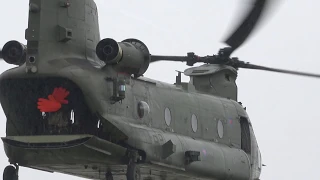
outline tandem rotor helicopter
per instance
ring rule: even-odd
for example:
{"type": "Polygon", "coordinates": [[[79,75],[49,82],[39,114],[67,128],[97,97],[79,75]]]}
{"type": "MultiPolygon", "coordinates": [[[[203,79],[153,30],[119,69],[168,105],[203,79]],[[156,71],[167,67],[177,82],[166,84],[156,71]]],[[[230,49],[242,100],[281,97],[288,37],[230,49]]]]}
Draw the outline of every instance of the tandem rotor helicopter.
{"type": "Polygon", "coordinates": [[[261,156],[249,117],[244,107],[237,100],[237,69],[242,68],[262,70],[314,77],[320,77],[319,75],[272,68],[250,64],[230,56],[245,40],[254,28],[266,6],[268,0],[255,0],[251,9],[240,25],[224,42],[229,46],[219,50],[217,54],[203,57],[190,53],[185,56],[164,56],[152,55],[144,43],[136,39],[128,39],[118,42],[109,38],[100,38],[97,7],[94,0],[30,0],[28,27],[25,32],[27,45],[11,40],[5,44],[0,52],[0,58],[16,67],[8,70],[0,75],[0,102],[7,118],[6,127],[6,137],[2,138],[10,165],[4,169],[3,180],[17,180],[19,167],[26,167],[48,172],[57,172],[90,179],[125,179],[129,180],[162,179],[258,180],[262,169],[261,156]],[[200,62],[205,64],[187,69],[183,73],[191,78],[189,82],[182,82],[180,71],[173,85],[142,77],[148,68],[149,64],[160,60],[185,62],[190,66],[200,62]]]}

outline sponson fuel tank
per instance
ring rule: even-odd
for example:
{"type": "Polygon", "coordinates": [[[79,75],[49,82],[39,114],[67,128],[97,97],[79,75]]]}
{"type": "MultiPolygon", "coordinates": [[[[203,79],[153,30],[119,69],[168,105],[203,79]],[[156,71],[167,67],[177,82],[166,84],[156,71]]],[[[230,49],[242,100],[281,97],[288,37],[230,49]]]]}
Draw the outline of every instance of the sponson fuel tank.
{"type": "Polygon", "coordinates": [[[148,128],[144,127],[143,129],[139,128],[136,129],[138,136],[133,138],[140,139],[145,139],[144,142],[153,142],[153,144],[136,142],[139,144],[140,149],[145,150],[147,161],[160,166],[178,170],[177,172],[183,171],[191,176],[195,174],[204,179],[208,178],[216,180],[236,179],[239,180],[249,180],[250,178],[251,167],[248,155],[241,149],[225,145],[226,144],[219,143],[212,141],[207,141],[167,132],[162,132],[156,129],[148,128]],[[153,149],[153,151],[149,150],[153,149]]]}

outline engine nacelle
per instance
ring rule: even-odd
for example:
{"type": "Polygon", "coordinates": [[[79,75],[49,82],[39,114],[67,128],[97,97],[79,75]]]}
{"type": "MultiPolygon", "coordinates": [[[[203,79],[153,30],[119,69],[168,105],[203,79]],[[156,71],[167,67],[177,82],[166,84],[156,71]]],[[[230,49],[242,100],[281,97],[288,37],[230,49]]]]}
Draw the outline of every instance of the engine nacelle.
{"type": "Polygon", "coordinates": [[[27,47],[19,42],[13,40],[8,42],[3,46],[2,52],[2,56],[5,61],[9,64],[19,65],[19,66],[25,63],[26,59],[26,55],[27,47]]]}
{"type": "Polygon", "coordinates": [[[104,61],[107,65],[111,65],[119,72],[123,72],[129,74],[133,74],[136,76],[140,76],[144,74],[149,67],[150,59],[150,54],[148,49],[146,45],[142,42],[136,39],[127,39],[121,42],[116,42],[115,40],[108,38],[102,40],[97,44],[96,49],[96,53],[100,60],[104,61]]]}

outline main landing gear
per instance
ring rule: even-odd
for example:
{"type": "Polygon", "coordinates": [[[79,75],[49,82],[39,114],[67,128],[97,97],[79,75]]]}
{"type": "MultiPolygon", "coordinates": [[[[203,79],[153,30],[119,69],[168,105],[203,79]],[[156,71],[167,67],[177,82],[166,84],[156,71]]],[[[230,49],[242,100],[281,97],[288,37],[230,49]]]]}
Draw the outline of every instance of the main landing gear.
{"type": "Polygon", "coordinates": [[[137,165],[138,160],[140,157],[140,156],[137,151],[130,151],[129,149],[128,153],[128,157],[129,159],[127,167],[127,172],[126,174],[127,180],[139,180],[143,179],[141,177],[140,169],[139,165],[137,165]]]}
{"type": "Polygon", "coordinates": [[[141,180],[140,168],[139,167],[135,162],[132,161],[131,160],[127,166],[127,172],[126,177],[127,175],[127,180],[141,180]]]}
{"type": "Polygon", "coordinates": [[[18,173],[19,167],[16,165],[12,166],[14,165],[10,165],[6,167],[5,168],[3,172],[3,180],[18,180],[18,173]]]}
{"type": "Polygon", "coordinates": [[[105,179],[108,180],[113,180],[113,176],[111,172],[110,168],[108,168],[107,173],[105,175],[105,179]]]}

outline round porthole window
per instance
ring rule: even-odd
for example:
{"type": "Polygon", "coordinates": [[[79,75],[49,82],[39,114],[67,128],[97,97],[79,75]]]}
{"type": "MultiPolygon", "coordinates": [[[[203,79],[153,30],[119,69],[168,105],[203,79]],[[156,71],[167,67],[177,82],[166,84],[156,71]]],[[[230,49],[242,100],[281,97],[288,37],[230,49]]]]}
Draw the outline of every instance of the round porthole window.
{"type": "Polygon", "coordinates": [[[146,102],[142,101],[141,100],[138,104],[138,110],[137,108],[139,118],[142,118],[148,114],[149,114],[150,110],[149,106],[146,102]]]}
{"type": "Polygon", "coordinates": [[[196,132],[197,131],[198,123],[197,117],[193,114],[191,119],[191,123],[193,132],[196,132]]]}
{"type": "Polygon", "coordinates": [[[165,108],[165,122],[167,126],[170,126],[171,122],[171,113],[169,108],[165,108]]]}
{"type": "Polygon", "coordinates": [[[217,126],[218,136],[221,138],[223,138],[224,132],[224,128],[222,123],[219,119],[217,126]]]}

